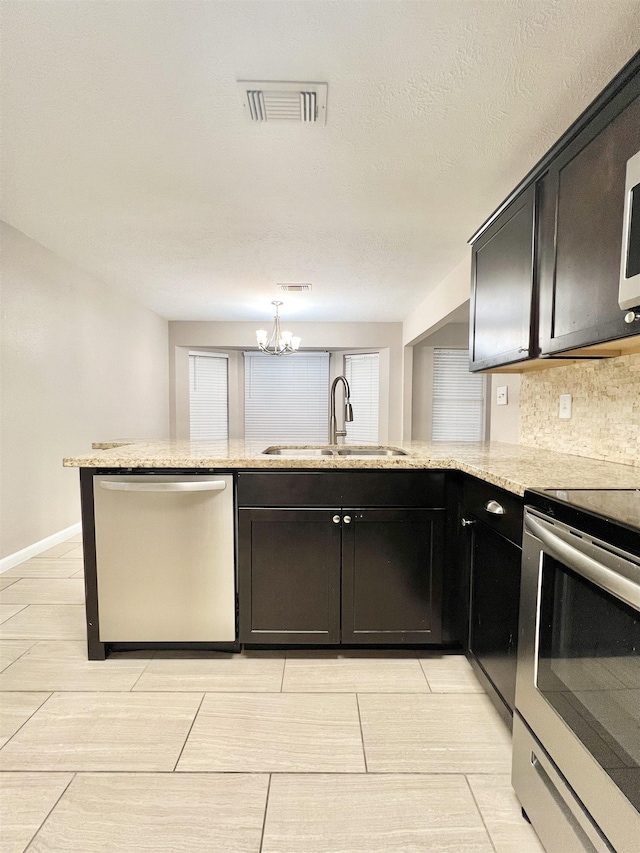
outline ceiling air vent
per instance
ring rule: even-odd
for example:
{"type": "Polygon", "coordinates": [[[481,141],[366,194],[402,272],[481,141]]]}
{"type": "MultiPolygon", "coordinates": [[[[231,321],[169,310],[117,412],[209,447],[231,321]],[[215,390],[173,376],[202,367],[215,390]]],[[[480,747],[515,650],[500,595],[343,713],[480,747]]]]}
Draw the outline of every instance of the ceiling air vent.
{"type": "Polygon", "coordinates": [[[279,291],[284,292],[310,292],[312,289],[312,284],[308,283],[300,283],[298,284],[278,284],[277,287],[279,291]]]}
{"type": "Polygon", "coordinates": [[[245,114],[251,122],[293,122],[326,125],[327,83],[321,83],[262,81],[244,81],[238,81],[245,114]]]}

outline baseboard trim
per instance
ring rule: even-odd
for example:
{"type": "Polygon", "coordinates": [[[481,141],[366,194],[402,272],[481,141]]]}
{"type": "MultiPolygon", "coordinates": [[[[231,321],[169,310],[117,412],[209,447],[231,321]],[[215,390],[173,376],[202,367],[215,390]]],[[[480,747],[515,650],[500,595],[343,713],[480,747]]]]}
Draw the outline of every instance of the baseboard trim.
{"type": "Polygon", "coordinates": [[[0,574],[58,544],[81,532],[82,527],[80,521],[27,547],[5,557],[0,560],[0,574]]]}

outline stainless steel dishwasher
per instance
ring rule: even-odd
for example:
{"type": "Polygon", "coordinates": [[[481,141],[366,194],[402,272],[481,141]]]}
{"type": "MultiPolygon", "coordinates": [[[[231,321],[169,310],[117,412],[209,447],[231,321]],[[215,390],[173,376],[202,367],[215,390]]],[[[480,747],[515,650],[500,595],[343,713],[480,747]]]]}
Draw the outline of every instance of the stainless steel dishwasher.
{"type": "Polygon", "coordinates": [[[100,642],[234,642],[236,637],[233,480],[231,475],[114,475],[94,476],[96,559],[100,642]]]}

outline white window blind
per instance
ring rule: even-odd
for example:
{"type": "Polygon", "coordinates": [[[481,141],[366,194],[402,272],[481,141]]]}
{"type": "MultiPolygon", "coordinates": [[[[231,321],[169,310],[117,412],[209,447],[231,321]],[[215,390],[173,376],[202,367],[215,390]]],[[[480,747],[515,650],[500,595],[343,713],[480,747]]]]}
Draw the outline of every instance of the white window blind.
{"type": "MultiPolygon", "coordinates": [[[[346,424],[346,443],[353,444],[378,443],[379,402],[379,353],[344,355],[345,375],[350,387],[353,412],[353,421],[346,424]]],[[[339,415],[337,423],[341,423],[339,415]]]]}
{"type": "Polygon", "coordinates": [[[190,438],[194,440],[209,439],[228,439],[228,359],[225,355],[202,353],[189,353],[189,378],[190,438]]]}
{"type": "Polygon", "coordinates": [[[469,373],[469,354],[467,350],[441,349],[435,348],[433,360],[433,398],[432,421],[432,441],[476,441],[484,439],[485,414],[485,376],[469,373]]]}
{"type": "Polygon", "coordinates": [[[245,440],[289,444],[326,443],[328,439],[329,353],[298,353],[274,357],[255,352],[245,352],[245,440]]]}

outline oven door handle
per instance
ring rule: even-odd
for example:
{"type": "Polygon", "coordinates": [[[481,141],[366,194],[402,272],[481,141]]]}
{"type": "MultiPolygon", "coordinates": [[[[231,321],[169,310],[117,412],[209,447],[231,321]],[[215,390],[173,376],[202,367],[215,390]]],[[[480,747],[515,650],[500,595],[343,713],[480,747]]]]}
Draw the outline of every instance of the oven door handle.
{"type": "MultiPolygon", "coordinates": [[[[525,529],[539,540],[544,547],[544,551],[599,587],[637,610],[640,610],[640,584],[595,559],[564,540],[554,529],[527,513],[525,517],[525,529]]],[[[602,553],[608,557],[621,563],[625,563],[622,557],[616,560],[614,555],[604,552],[602,553]]],[[[598,546],[592,545],[590,546],[594,551],[598,546]]]]}

